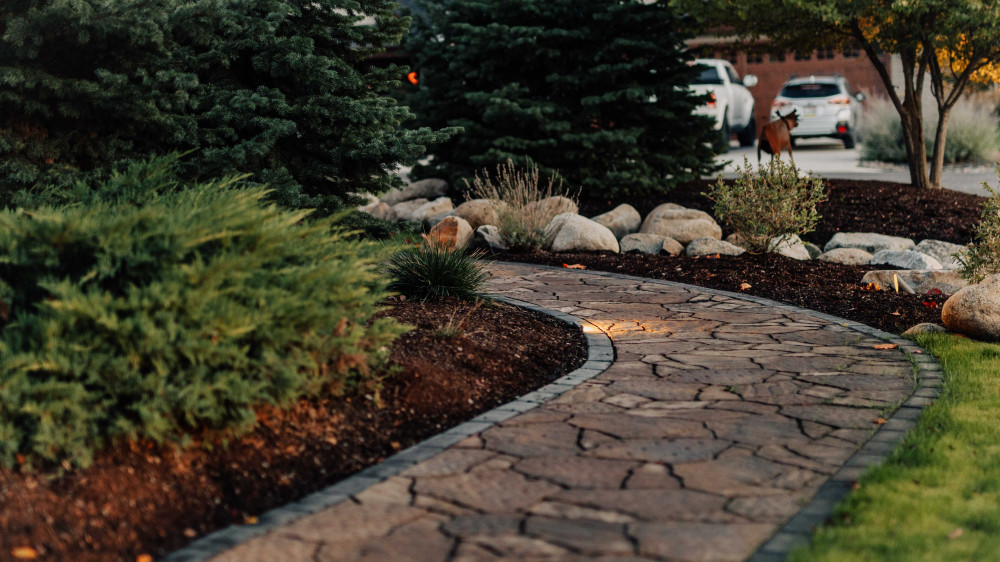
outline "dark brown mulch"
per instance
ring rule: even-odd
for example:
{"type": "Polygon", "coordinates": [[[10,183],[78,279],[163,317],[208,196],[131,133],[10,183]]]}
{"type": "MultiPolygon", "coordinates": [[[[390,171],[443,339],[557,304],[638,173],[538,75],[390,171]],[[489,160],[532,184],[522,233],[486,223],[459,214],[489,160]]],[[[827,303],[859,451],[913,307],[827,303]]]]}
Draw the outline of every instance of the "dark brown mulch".
{"type": "Polygon", "coordinates": [[[80,561],[136,560],[139,554],[161,555],[187,544],[192,538],[231,524],[252,521],[251,517],[314,492],[423,439],[547,383],[580,365],[587,355],[582,333],[550,318],[502,304],[475,306],[458,301],[424,304],[395,300],[386,314],[417,327],[394,344],[391,358],[398,370],[382,386],[378,404],[372,391],[355,396],[301,401],[285,412],[274,408],[259,412],[259,428],[225,447],[193,448],[179,453],[138,445],[115,447],[100,455],[92,466],[60,478],[0,469],[0,561],[13,557],[16,548],[31,547],[41,560],[80,561]]]}
{"type": "MultiPolygon", "coordinates": [[[[940,323],[940,308],[948,295],[908,295],[891,291],[873,291],[862,286],[860,281],[869,266],[848,266],[817,261],[801,262],[775,255],[705,258],[603,254],[501,254],[498,258],[551,265],[580,264],[592,269],[675,281],[738,292],[745,283],[744,293],[800,306],[856,321],[893,333],[900,333],[921,322],[940,323]]],[[[822,218],[816,230],[802,237],[822,247],[836,232],[872,232],[912,238],[916,242],[929,238],[963,244],[971,242],[986,198],[948,190],[921,190],[897,183],[848,180],[827,180],[827,201],[818,207],[822,218]]],[[[713,202],[703,195],[714,181],[703,180],[683,185],[663,196],[625,201],[585,201],[581,203],[581,214],[592,216],[606,211],[623,202],[631,203],[644,216],[657,205],[668,202],[711,212],[713,202]]]]}

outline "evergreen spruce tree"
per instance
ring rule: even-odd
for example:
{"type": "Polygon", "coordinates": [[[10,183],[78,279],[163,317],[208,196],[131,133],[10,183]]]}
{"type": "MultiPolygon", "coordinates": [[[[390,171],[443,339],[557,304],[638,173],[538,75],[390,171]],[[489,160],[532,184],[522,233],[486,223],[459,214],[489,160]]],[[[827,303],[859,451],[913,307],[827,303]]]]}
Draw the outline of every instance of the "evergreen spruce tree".
{"type": "Polygon", "coordinates": [[[484,167],[489,169],[511,157],[516,162],[534,161],[547,173],[559,172],[571,189],[581,187],[585,197],[621,194],[646,194],[664,191],[676,183],[713,171],[710,126],[704,119],[691,115],[699,100],[686,89],[695,74],[683,45],[686,20],[673,12],[666,2],[586,0],[417,0],[413,26],[403,46],[413,54],[421,82],[406,98],[421,125],[436,128],[462,126],[465,132],[434,148],[431,162],[414,170],[418,176],[438,175],[457,182],[484,167]]]}
{"type": "Polygon", "coordinates": [[[275,190],[274,197],[286,206],[336,207],[348,191],[381,191],[398,181],[393,172],[398,163],[411,164],[430,144],[449,135],[427,129],[404,130],[400,124],[411,115],[386,95],[406,72],[399,68],[371,68],[368,59],[400,39],[408,21],[395,17],[392,0],[70,0],[17,0],[0,5],[0,128],[0,198],[40,184],[64,185],[79,178],[98,180],[122,162],[174,151],[191,151],[183,165],[184,178],[194,181],[231,173],[253,173],[253,180],[269,183],[275,190]]]}

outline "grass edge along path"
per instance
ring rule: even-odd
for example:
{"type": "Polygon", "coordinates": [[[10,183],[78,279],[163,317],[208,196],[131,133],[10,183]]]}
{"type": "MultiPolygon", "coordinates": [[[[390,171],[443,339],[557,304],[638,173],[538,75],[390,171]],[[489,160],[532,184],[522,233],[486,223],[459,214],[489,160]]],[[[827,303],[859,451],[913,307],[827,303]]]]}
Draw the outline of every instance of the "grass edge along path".
{"type": "Polygon", "coordinates": [[[832,521],[815,531],[811,544],[794,550],[788,560],[801,562],[857,560],[898,561],[994,560],[1000,556],[1000,426],[1000,346],[949,335],[932,334],[915,337],[918,344],[935,355],[944,370],[942,396],[925,409],[916,427],[881,465],[872,468],[861,478],[856,489],[836,508],[832,521]]]}

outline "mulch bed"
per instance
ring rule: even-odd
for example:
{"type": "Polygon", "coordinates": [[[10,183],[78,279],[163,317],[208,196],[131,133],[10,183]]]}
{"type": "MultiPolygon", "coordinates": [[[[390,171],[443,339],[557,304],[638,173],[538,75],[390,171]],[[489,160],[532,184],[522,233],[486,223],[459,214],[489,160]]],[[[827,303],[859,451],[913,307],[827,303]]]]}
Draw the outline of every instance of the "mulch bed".
{"type": "Polygon", "coordinates": [[[548,383],[580,365],[586,358],[585,339],[580,331],[545,316],[501,304],[474,305],[452,300],[422,304],[395,298],[386,314],[416,328],[395,342],[391,356],[395,371],[384,383],[376,398],[374,390],[349,397],[304,400],[283,411],[273,407],[259,412],[259,428],[224,447],[195,447],[179,452],[136,443],[113,447],[99,456],[93,466],[57,478],[42,474],[0,469],[0,561],[35,552],[40,560],[81,561],[135,560],[142,554],[158,556],[179,548],[196,537],[231,524],[250,522],[263,511],[294,501],[441,431],[548,383]]]}

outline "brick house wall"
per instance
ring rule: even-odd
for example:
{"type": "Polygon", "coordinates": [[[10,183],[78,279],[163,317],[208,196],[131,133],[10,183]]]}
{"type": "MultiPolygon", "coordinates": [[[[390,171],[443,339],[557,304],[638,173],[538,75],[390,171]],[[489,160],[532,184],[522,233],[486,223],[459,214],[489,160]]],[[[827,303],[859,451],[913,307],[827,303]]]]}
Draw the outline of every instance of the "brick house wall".
{"type": "MultiPolygon", "coordinates": [[[[842,51],[831,49],[821,49],[809,52],[768,52],[765,45],[759,45],[751,50],[744,50],[734,43],[718,38],[699,37],[688,42],[689,49],[699,58],[717,58],[730,60],[740,77],[750,74],[757,75],[758,84],[750,90],[755,99],[755,113],[758,124],[768,123],[774,116],[770,106],[783,84],[793,75],[804,76],[826,74],[840,74],[846,78],[853,92],[861,91],[867,96],[887,97],[887,93],[884,85],[876,70],[863,52],[859,50],[842,51]]],[[[891,72],[890,55],[882,55],[882,61],[891,72]]]]}

